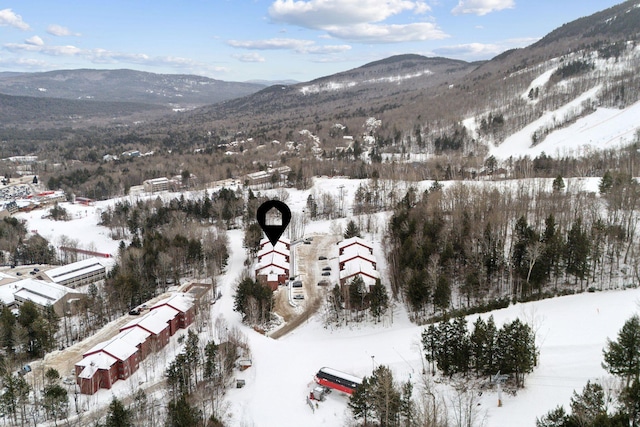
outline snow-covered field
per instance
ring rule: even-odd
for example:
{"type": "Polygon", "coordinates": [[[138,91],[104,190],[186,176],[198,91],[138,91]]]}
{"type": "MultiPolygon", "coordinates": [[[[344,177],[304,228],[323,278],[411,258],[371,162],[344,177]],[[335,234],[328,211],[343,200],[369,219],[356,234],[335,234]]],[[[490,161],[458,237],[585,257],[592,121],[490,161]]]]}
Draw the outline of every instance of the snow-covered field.
{"type": "MultiPolygon", "coordinates": [[[[398,305],[391,321],[378,325],[353,324],[343,329],[324,328],[320,312],[292,333],[277,341],[270,339],[245,328],[253,358],[253,366],[241,374],[247,384],[243,389],[230,389],[227,399],[230,404],[227,421],[232,426],[344,426],[350,418],[346,395],[334,391],[313,411],[305,401],[313,383],[313,375],[324,365],[359,376],[370,375],[374,366],[383,364],[392,368],[398,381],[413,380],[417,391],[423,366],[420,348],[420,338],[423,328],[410,323],[404,310],[398,305]]],[[[614,338],[626,319],[638,310],[640,289],[590,293],[516,305],[492,313],[498,326],[517,317],[532,322],[537,330],[537,344],[540,348],[540,365],[527,379],[527,387],[514,396],[504,394],[502,407],[497,407],[497,393],[485,392],[482,397],[482,410],[486,412],[488,427],[533,426],[536,418],[559,404],[567,406],[573,390],[581,391],[587,380],[599,380],[606,374],[601,367],[602,351],[608,337],[614,338]]],[[[213,308],[227,318],[237,319],[237,313],[230,313],[231,305],[228,301],[213,308]]],[[[240,250],[239,239],[232,239],[234,255],[240,250]]],[[[469,323],[473,322],[478,316],[470,316],[469,323]]],[[[223,299],[233,297],[228,291],[223,299]]]]}

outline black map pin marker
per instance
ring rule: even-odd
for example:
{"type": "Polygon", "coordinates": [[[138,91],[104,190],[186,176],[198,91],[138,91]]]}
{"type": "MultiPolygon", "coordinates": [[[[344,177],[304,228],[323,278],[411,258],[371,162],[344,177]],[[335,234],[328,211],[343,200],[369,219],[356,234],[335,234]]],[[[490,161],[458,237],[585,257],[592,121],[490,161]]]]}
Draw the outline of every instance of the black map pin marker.
{"type": "Polygon", "coordinates": [[[278,200],[270,200],[263,203],[257,210],[257,220],[262,229],[274,247],[288,225],[291,219],[291,212],[289,208],[285,203],[278,200]],[[271,212],[274,208],[277,212],[271,212]]]}

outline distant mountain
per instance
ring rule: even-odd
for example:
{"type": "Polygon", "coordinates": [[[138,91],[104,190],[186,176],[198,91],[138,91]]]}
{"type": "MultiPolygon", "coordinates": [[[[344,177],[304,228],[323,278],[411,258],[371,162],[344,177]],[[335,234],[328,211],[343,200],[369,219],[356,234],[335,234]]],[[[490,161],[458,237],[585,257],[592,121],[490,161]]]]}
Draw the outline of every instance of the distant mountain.
{"type": "Polygon", "coordinates": [[[245,83],[247,83],[256,84],[265,86],[282,85],[291,85],[296,84],[301,82],[294,80],[250,80],[245,83]]]}
{"type": "Polygon", "coordinates": [[[41,98],[0,94],[0,117],[2,117],[2,125],[6,127],[22,126],[32,128],[47,128],[99,126],[127,123],[135,121],[149,120],[173,112],[170,108],[165,106],[130,102],[114,102],[79,100],[72,100],[56,98],[41,98]]]}
{"type": "Polygon", "coordinates": [[[216,105],[203,107],[182,116],[178,120],[183,123],[204,123],[232,118],[243,123],[303,123],[330,117],[336,121],[355,116],[375,115],[387,110],[409,106],[413,99],[437,87],[446,87],[476,69],[481,64],[443,58],[430,58],[419,55],[399,55],[370,63],[357,68],[304,83],[271,86],[249,96],[230,100],[216,105]]]}
{"type": "Polygon", "coordinates": [[[243,132],[253,131],[273,139],[303,128],[326,130],[336,123],[359,128],[370,116],[394,127],[387,130],[387,138],[411,140],[419,130],[422,141],[435,139],[470,117],[479,117],[494,112],[506,121],[500,132],[494,129],[495,143],[499,143],[508,133],[516,131],[541,116],[546,108],[556,108],[587,89],[602,85],[603,93],[592,102],[610,106],[624,106],[638,99],[640,81],[637,64],[637,45],[640,40],[640,0],[632,0],[562,26],[529,47],[507,51],[488,61],[470,63],[446,58],[432,58],[411,54],[394,56],[350,70],[304,83],[268,87],[251,95],[196,109],[176,118],[174,125],[185,127],[233,127],[242,122],[243,132]],[[560,68],[560,73],[554,76],[545,87],[538,87],[539,98],[527,103],[526,92],[531,82],[543,72],[560,68]],[[610,62],[621,56],[626,54],[624,63],[613,68],[610,62]],[[555,86],[563,78],[564,85],[555,86]],[[584,70],[575,74],[573,70],[584,70]]]}
{"type": "Polygon", "coordinates": [[[157,74],[124,69],[116,70],[101,70],[80,69],[76,70],[64,70],[36,73],[0,73],[0,93],[8,95],[21,96],[114,102],[130,102],[151,104],[183,108],[192,108],[197,106],[208,105],[251,94],[263,89],[266,85],[251,83],[227,82],[194,75],[157,74]]]}

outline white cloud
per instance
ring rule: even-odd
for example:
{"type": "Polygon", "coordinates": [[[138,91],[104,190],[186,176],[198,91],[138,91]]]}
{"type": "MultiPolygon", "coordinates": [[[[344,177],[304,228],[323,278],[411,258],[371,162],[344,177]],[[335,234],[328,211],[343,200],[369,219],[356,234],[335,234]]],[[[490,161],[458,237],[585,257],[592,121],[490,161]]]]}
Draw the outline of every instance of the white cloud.
{"type": "Polygon", "coordinates": [[[514,0],[459,0],[458,4],[452,11],[453,15],[468,14],[475,14],[481,16],[496,11],[513,8],[515,4],[514,0]]]}
{"type": "Polygon", "coordinates": [[[231,55],[236,59],[237,59],[242,62],[260,63],[266,61],[265,58],[257,53],[253,52],[254,53],[243,54],[239,54],[231,55]]]}
{"type": "Polygon", "coordinates": [[[25,43],[28,44],[38,46],[42,46],[44,45],[44,41],[39,36],[35,35],[25,40],[25,43]]]}
{"type": "Polygon", "coordinates": [[[390,43],[414,41],[421,41],[443,39],[449,36],[432,23],[414,23],[402,25],[382,25],[362,24],[345,27],[329,27],[325,29],[331,36],[347,40],[368,43],[390,43]]]}
{"type": "Polygon", "coordinates": [[[494,56],[500,53],[504,50],[498,44],[470,43],[468,44],[461,44],[434,49],[434,52],[439,55],[462,57],[487,58],[490,56],[494,56]]]}
{"type": "Polygon", "coordinates": [[[56,36],[80,36],[80,34],[71,32],[68,28],[59,25],[53,24],[48,26],[47,31],[50,34],[56,36]]]}
{"type": "Polygon", "coordinates": [[[508,39],[494,44],[472,43],[447,46],[435,49],[434,52],[437,55],[446,56],[459,59],[472,60],[480,60],[489,59],[509,49],[525,47],[539,40],[539,38],[519,38],[517,39],[508,39]]]}
{"type": "Polygon", "coordinates": [[[210,73],[226,71],[226,68],[220,67],[214,67],[186,58],[169,56],[157,57],[152,57],[146,54],[117,52],[99,48],[93,49],[83,49],[69,45],[45,45],[40,37],[34,36],[22,44],[14,43],[10,43],[4,44],[4,48],[13,52],[28,52],[37,53],[50,56],[65,56],[82,58],[96,64],[108,64],[125,63],[152,66],[158,65],[190,70],[205,70],[210,73]]]}
{"type": "Polygon", "coordinates": [[[230,40],[226,43],[233,47],[255,50],[291,50],[300,53],[313,53],[317,54],[343,52],[352,48],[347,45],[339,45],[317,46],[314,41],[297,39],[281,38],[275,38],[273,39],[239,41],[241,40],[230,40]]]}
{"type": "Polygon", "coordinates": [[[22,30],[29,30],[30,26],[23,21],[21,16],[16,14],[10,9],[4,9],[0,11],[0,26],[10,26],[22,30]]]}
{"type": "Polygon", "coordinates": [[[326,31],[331,37],[370,43],[389,43],[409,41],[419,41],[443,38],[447,36],[434,23],[384,24],[383,21],[405,12],[411,12],[415,14],[424,14],[431,9],[425,1],[395,0],[380,1],[376,0],[276,0],[269,9],[269,15],[275,21],[310,29],[326,31]]]}

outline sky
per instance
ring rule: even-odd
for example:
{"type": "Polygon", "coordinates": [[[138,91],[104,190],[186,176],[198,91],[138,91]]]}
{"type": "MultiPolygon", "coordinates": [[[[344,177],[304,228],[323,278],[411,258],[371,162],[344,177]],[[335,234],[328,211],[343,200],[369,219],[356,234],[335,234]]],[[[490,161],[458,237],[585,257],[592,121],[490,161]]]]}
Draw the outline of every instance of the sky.
{"type": "Polygon", "coordinates": [[[227,81],[274,80],[292,80],[304,82],[361,66],[393,55],[410,53],[428,56],[442,56],[469,61],[490,59],[507,49],[527,46],[562,24],[618,4],[619,0],[240,0],[16,0],[2,0],[0,4],[0,71],[29,72],[84,68],[99,69],[129,69],[168,74],[195,74],[227,81]]]}

